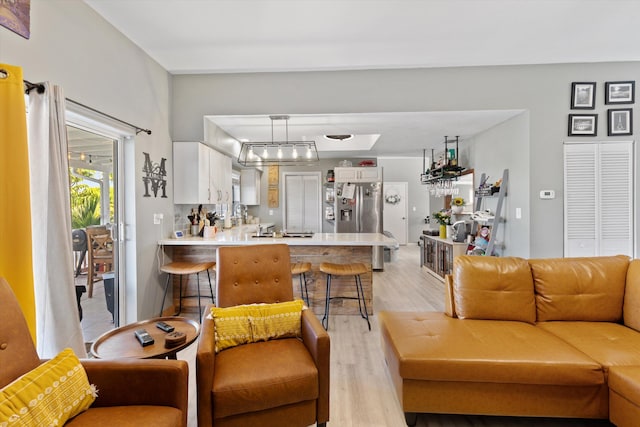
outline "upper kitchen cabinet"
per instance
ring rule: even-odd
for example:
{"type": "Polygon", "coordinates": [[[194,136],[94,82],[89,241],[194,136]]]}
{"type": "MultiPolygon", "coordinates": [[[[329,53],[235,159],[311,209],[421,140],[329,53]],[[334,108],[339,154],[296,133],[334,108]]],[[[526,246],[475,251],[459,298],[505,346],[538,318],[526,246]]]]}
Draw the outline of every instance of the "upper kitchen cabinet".
{"type": "Polygon", "coordinates": [[[249,205],[260,205],[261,187],[261,172],[256,169],[244,169],[241,171],[240,190],[240,199],[242,204],[249,205]]]}
{"type": "Polygon", "coordinates": [[[382,168],[378,167],[334,167],[335,182],[373,182],[382,181],[382,168]]]}
{"type": "Polygon", "coordinates": [[[199,142],[174,142],[173,158],[174,172],[174,204],[210,204],[231,203],[232,187],[232,178],[231,174],[232,164],[231,158],[199,142]]]}
{"type": "Polygon", "coordinates": [[[232,203],[232,161],[230,157],[212,149],[210,155],[210,170],[212,194],[213,203],[221,204],[228,204],[232,203]]]}

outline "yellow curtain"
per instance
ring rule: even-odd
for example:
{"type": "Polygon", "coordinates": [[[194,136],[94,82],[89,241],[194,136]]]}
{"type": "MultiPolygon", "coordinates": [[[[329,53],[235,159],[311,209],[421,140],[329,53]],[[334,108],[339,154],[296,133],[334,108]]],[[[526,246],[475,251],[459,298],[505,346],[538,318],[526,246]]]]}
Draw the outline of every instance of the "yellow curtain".
{"type": "Polygon", "coordinates": [[[33,276],[31,218],[29,176],[29,167],[26,117],[22,68],[0,63],[0,271],[0,275],[8,281],[17,297],[35,343],[35,309],[33,276]]]}

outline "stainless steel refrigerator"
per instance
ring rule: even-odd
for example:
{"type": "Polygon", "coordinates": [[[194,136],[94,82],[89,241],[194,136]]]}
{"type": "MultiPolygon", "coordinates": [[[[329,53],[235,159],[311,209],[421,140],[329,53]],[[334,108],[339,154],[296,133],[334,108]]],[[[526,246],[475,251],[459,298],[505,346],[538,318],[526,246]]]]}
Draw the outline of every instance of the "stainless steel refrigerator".
{"type": "MultiPolygon", "coordinates": [[[[382,182],[361,182],[355,183],[335,182],[335,233],[383,233],[383,217],[382,182]]],[[[375,246],[373,250],[372,268],[376,270],[383,270],[383,262],[384,248],[375,246]]]]}

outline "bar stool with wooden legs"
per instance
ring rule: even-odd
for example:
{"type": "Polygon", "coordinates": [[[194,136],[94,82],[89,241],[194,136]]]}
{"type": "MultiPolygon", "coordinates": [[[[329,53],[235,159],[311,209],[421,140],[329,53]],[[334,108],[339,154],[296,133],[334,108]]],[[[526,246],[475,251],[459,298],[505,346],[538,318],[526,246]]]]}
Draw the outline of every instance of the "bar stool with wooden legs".
{"type": "Polygon", "coordinates": [[[360,313],[367,322],[369,330],[371,330],[366,304],[365,298],[360,275],[369,272],[368,267],[362,263],[339,264],[324,262],[320,264],[320,271],[327,275],[327,280],[325,306],[325,312],[322,321],[323,326],[328,330],[329,316],[330,300],[335,298],[346,299],[357,299],[360,313]],[[356,285],[357,297],[351,297],[341,296],[331,297],[331,276],[354,276],[356,285]]]}
{"type": "Polygon", "coordinates": [[[177,275],[180,277],[179,298],[179,309],[174,315],[180,314],[182,309],[182,299],[185,298],[197,297],[198,299],[199,317],[202,313],[199,279],[199,273],[206,271],[207,273],[212,303],[214,302],[214,298],[209,270],[210,269],[215,269],[216,265],[216,262],[193,262],[179,261],[177,262],[171,262],[164,265],[160,268],[162,272],[167,273],[167,279],[160,312],[160,317],[162,314],[165,300],[172,275],[177,275]],[[197,295],[182,295],[182,277],[190,275],[191,274],[196,274],[197,280],[196,285],[197,291],[197,295]]]}
{"type": "Polygon", "coordinates": [[[301,298],[306,302],[307,306],[310,306],[307,284],[306,273],[310,272],[313,265],[309,262],[299,262],[291,265],[291,272],[292,276],[298,275],[300,282],[300,290],[301,298]]]}

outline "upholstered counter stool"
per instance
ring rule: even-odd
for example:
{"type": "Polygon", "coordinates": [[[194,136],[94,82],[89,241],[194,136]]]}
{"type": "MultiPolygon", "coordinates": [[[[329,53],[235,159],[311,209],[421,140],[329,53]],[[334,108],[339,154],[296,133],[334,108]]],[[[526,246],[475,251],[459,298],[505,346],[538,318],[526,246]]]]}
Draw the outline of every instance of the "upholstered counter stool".
{"type": "Polygon", "coordinates": [[[360,313],[367,322],[369,330],[371,330],[366,304],[365,297],[360,275],[369,272],[368,267],[362,263],[339,264],[324,262],[320,264],[320,271],[326,274],[327,278],[325,306],[325,312],[322,321],[323,326],[328,330],[330,304],[330,300],[335,298],[346,299],[357,299],[360,313]],[[332,276],[354,276],[357,294],[357,297],[353,297],[339,296],[331,297],[331,280],[332,276]]]}
{"type": "Polygon", "coordinates": [[[291,272],[292,276],[298,275],[300,282],[300,290],[301,298],[306,302],[307,306],[310,306],[307,284],[306,273],[310,272],[313,265],[309,262],[298,262],[291,265],[291,272]]]}
{"type": "Polygon", "coordinates": [[[167,279],[160,312],[160,317],[162,314],[165,300],[172,275],[178,275],[180,279],[179,298],[179,309],[174,315],[180,314],[182,307],[182,299],[185,298],[197,297],[198,301],[199,315],[202,315],[201,298],[199,280],[199,273],[206,271],[207,272],[209,287],[211,292],[210,297],[213,304],[214,298],[209,270],[216,268],[216,262],[192,262],[180,261],[178,262],[171,262],[166,264],[161,267],[161,271],[167,273],[167,279]],[[196,274],[197,282],[196,281],[197,295],[182,295],[182,277],[190,275],[191,274],[196,274]]]}

